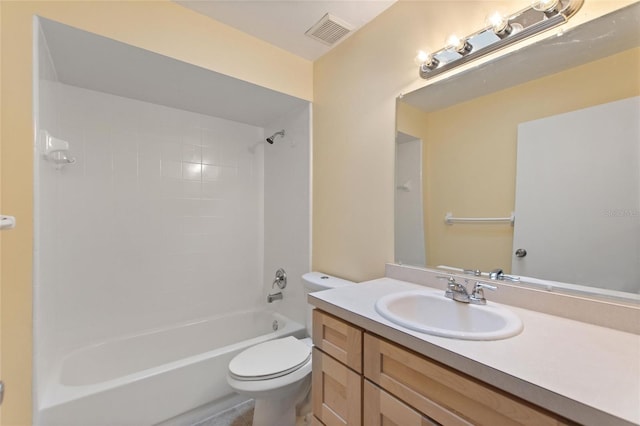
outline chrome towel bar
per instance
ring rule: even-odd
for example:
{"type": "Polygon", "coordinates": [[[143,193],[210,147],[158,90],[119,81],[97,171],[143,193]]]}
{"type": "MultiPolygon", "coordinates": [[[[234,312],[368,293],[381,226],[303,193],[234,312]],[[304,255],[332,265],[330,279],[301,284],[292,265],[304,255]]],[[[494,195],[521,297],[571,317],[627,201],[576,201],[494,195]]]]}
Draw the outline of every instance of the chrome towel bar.
{"type": "Polygon", "coordinates": [[[454,217],[452,213],[448,212],[445,216],[445,223],[450,225],[454,223],[509,223],[513,226],[515,220],[515,215],[512,211],[510,217],[489,217],[485,218],[467,217],[454,217]]]}

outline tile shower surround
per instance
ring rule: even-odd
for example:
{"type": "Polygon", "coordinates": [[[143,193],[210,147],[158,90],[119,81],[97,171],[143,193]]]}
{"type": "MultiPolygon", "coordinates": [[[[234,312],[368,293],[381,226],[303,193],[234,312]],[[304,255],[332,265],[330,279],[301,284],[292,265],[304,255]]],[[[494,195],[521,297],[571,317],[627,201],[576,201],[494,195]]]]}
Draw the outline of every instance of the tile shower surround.
{"type": "Polygon", "coordinates": [[[47,119],[52,133],[68,141],[77,163],[57,170],[39,157],[39,175],[41,236],[39,294],[41,348],[46,352],[89,344],[142,330],[256,306],[262,303],[263,150],[249,150],[265,136],[262,128],[83,89],[45,80],[43,84],[54,101],[45,103],[41,115],[55,117],[47,119]]]}

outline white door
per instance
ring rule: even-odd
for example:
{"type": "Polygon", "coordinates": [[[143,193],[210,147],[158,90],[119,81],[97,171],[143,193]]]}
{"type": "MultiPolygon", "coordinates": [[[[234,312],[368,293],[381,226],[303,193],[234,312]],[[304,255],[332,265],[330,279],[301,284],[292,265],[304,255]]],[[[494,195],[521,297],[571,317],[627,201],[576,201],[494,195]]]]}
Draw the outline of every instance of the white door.
{"type": "Polygon", "coordinates": [[[613,290],[633,291],[640,276],[640,127],[637,120],[640,115],[640,97],[635,97],[521,124],[518,129],[518,139],[515,220],[512,273],[570,283],[592,284],[613,290]],[[527,253],[525,257],[514,256],[517,249],[524,249],[527,253]]]}

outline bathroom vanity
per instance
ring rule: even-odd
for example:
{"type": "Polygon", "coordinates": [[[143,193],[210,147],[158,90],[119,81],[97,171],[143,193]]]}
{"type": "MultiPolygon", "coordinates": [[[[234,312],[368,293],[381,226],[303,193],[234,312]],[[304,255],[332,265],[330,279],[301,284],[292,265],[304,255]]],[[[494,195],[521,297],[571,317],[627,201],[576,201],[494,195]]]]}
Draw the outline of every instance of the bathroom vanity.
{"type": "Polygon", "coordinates": [[[640,423],[640,336],[634,334],[511,306],[507,307],[522,319],[525,329],[516,336],[504,340],[476,341],[446,338],[413,331],[390,322],[377,313],[374,303],[387,294],[426,288],[415,284],[390,278],[382,278],[357,285],[309,295],[309,301],[318,308],[314,311],[313,398],[314,421],[320,425],[380,425],[385,424],[410,425],[574,425],[631,425],[640,423]]]}

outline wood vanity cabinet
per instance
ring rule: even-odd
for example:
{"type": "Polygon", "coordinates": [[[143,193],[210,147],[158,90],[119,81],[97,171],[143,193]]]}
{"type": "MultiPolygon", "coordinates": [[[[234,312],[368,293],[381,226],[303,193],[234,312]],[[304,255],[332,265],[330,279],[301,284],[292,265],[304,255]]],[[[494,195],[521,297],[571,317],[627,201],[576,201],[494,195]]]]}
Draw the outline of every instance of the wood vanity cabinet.
{"type": "Polygon", "coordinates": [[[312,390],[314,425],[391,426],[475,425],[498,426],[523,425],[577,425],[550,412],[387,340],[365,331],[347,322],[316,309],[314,313],[313,341],[315,346],[313,356],[312,390]]]}
{"type": "Polygon", "coordinates": [[[337,425],[362,425],[362,330],[342,320],[315,309],[313,313],[313,342],[315,346],[313,350],[312,361],[312,407],[316,423],[332,426],[337,425]]]}
{"type": "MultiPolygon", "coordinates": [[[[546,425],[575,425],[575,424],[550,412],[405,348],[374,335],[366,333],[364,337],[364,376],[376,385],[425,416],[431,423],[411,423],[416,425],[423,424],[462,425],[498,425],[502,426],[519,425],[541,426],[546,425]]],[[[366,397],[364,405],[365,412],[373,411],[378,403],[375,399],[368,404],[366,397]]],[[[373,421],[364,423],[369,425],[384,424],[373,421]]],[[[379,397],[380,402],[386,397],[379,397]]]]}

